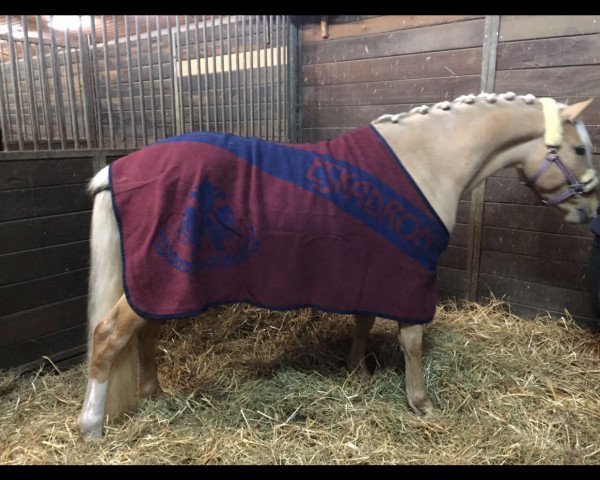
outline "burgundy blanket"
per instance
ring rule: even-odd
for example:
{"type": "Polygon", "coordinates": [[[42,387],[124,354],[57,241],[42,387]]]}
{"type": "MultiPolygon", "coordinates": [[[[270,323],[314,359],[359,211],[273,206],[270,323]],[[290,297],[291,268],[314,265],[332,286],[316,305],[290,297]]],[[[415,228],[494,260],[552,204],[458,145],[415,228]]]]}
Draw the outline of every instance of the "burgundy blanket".
{"type": "Polygon", "coordinates": [[[110,180],[113,203],[120,229],[125,293],[132,308],[142,317],[163,319],[195,316],[212,305],[242,302],[272,309],[292,309],[309,306],[328,311],[344,313],[365,313],[418,324],[432,320],[436,301],[436,262],[448,243],[448,232],[392,151],[372,126],[364,126],[331,140],[313,144],[281,144],[227,134],[206,132],[186,134],[151,145],[111,163],[110,180]]]}

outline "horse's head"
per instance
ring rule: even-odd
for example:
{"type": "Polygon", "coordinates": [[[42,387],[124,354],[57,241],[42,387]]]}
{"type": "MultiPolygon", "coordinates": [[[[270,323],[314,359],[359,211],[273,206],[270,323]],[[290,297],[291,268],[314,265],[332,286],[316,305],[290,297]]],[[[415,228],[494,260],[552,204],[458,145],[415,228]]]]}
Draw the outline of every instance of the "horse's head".
{"type": "Polygon", "coordinates": [[[543,141],[538,141],[520,168],[525,180],[525,184],[531,187],[540,195],[543,203],[559,209],[565,214],[565,221],[573,223],[586,223],[595,215],[599,203],[596,192],[598,178],[592,162],[592,144],[584,124],[579,118],[581,114],[593,99],[567,106],[557,103],[551,99],[539,99],[543,107],[545,127],[543,141]]]}

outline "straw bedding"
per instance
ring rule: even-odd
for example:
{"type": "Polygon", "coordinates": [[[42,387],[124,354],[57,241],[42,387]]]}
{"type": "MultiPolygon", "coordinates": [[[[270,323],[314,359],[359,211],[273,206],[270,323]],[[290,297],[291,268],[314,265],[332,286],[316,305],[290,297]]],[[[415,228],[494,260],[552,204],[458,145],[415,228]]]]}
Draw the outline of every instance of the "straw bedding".
{"type": "Polygon", "coordinates": [[[559,320],[543,317],[527,321],[510,314],[504,303],[494,299],[487,305],[467,304],[460,308],[449,302],[438,307],[435,320],[425,328],[424,365],[426,384],[439,413],[435,418],[416,417],[406,403],[403,362],[394,321],[378,320],[370,337],[368,365],[376,371],[371,379],[345,370],[345,357],[350,346],[351,317],[303,309],[295,312],[271,312],[242,304],[210,310],[197,321],[183,320],[166,323],[158,348],[160,381],[167,394],[145,402],[138,412],[125,416],[107,427],[101,441],[86,443],[80,439],[75,424],[85,390],[84,365],[64,371],[0,372],[0,464],[519,464],[600,464],[600,334],[579,327],[567,316],[559,320]]]}

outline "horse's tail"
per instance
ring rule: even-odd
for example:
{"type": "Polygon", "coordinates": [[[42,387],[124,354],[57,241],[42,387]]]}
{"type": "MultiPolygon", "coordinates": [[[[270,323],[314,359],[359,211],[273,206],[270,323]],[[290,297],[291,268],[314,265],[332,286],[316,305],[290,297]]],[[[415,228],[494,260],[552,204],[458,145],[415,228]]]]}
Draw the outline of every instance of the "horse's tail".
{"type": "Polygon", "coordinates": [[[113,208],[109,186],[108,167],[104,167],[89,183],[88,192],[95,196],[94,201],[91,224],[91,244],[88,309],[88,355],[91,351],[91,347],[94,329],[99,322],[118,300],[124,292],[122,280],[122,266],[119,231],[113,208]]]}

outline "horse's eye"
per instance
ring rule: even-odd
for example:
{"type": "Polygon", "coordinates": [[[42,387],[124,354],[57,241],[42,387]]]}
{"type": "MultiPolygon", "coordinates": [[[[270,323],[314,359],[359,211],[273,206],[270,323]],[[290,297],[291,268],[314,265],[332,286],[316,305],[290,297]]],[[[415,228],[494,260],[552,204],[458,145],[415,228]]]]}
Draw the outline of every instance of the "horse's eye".
{"type": "Polygon", "coordinates": [[[586,152],[586,150],[584,146],[576,146],[578,147],[574,147],[574,149],[577,155],[584,155],[586,152]]]}

